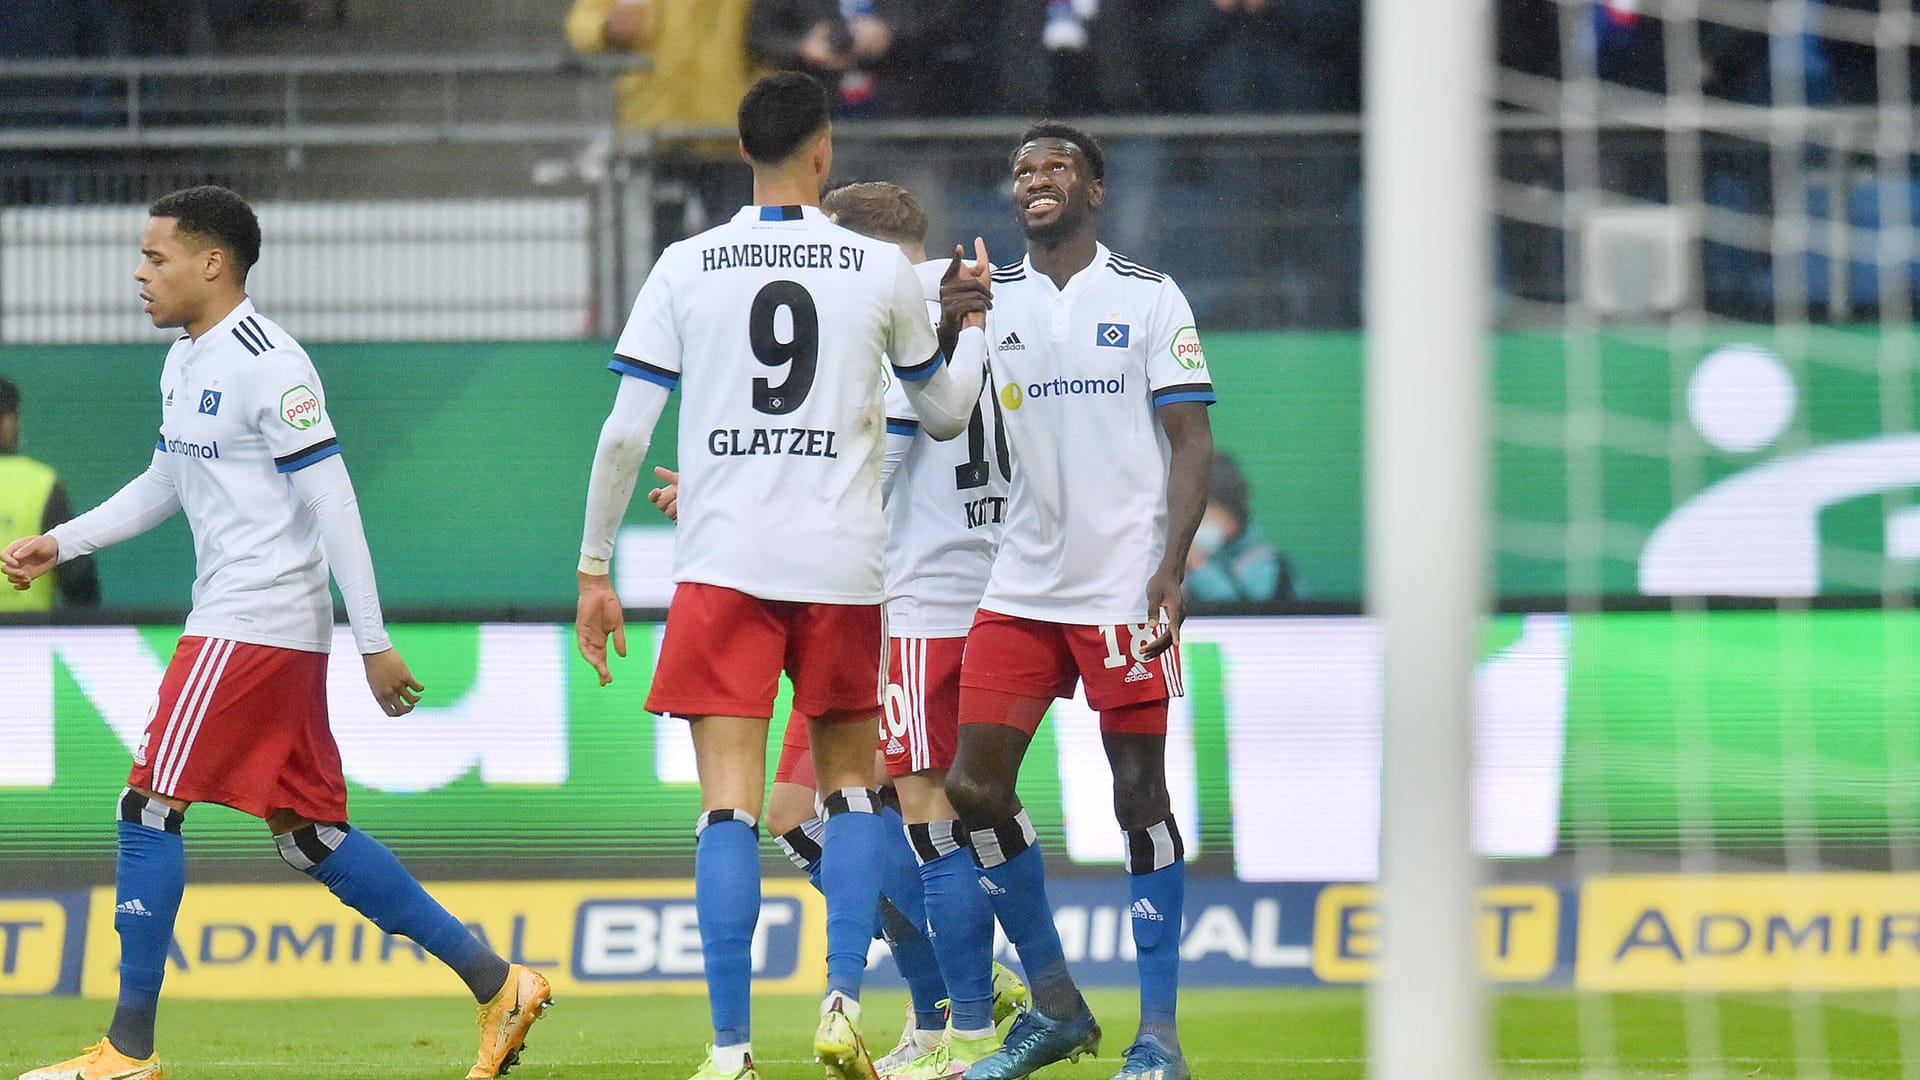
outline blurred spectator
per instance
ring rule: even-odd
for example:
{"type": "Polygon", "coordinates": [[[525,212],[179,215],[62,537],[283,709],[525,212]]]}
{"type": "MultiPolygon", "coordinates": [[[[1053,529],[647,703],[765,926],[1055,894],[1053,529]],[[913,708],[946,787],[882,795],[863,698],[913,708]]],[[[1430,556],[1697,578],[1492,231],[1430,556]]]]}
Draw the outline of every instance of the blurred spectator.
{"type": "MultiPolygon", "coordinates": [[[[19,453],[21,395],[13,382],[0,377],[0,548],[20,537],[40,535],[73,517],[69,497],[51,467],[19,453]]],[[[36,580],[25,592],[0,587],[0,613],[52,610],[56,588],[66,605],[93,607],[100,604],[100,588],[93,558],[89,555],[62,564],[55,572],[36,580]]]]}
{"type": "Polygon", "coordinates": [[[881,113],[876,70],[886,59],[894,43],[893,25],[876,0],[755,0],[748,30],[749,54],[769,66],[805,71],[838,91],[836,111],[842,116],[869,116],[881,113]]]}
{"type": "Polygon", "coordinates": [[[1234,459],[1226,453],[1215,453],[1209,477],[1208,503],[1190,549],[1185,591],[1191,601],[1210,603],[1258,602],[1289,598],[1294,591],[1291,567],[1263,537],[1257,524],[1250,520],[1248,483],[1234,459]]]}
{"type": "Polygon", "coordinates": [[[167,0],[163,3],[153,3],[146,0],[114,0],[113,7],[115,40],[112,51],[117,54],[144,56],[187,56],[213,53],[217,46],[214,5],[208,0],[167,0]]]}
{"type": "MultiPolygon", "coordinates": [[[[741,97],[761,72],[749,59],[745,39],[753,0],[575,0],[564,22],[569,43],[580,52],[628,51],[650,59],[648,69],[623,75],[616,85],[620,127],[642,133],[689,126],[732,130],[741,97]]],[[[724,217],[751,199],[751,175],[738,157],[736,141],[730,137],[702,140],[676,139],[658,144],[657,186],[684,188],[687,197],[678,204],[657,198],[655,208],[655,250],[673,240],[702,230],[708,221],[724,217]]]]}
{"type": "Polygon", "coordinates": [[[1181,66],[1194,79],[1199,102],[1207,112],[1314,113],[1358,111],[1360,99],[1360,5],[1349,0],[1168,0],[1165,6],[1166,33],[1182,46],[1186,59],[1181,66]]]}
{"type": "Polygon", "coordinates": [[[1044,12],[1044,0],[1014,0],[999,4],[978,3],[973,0],[877,0],[876,12],[887,24],[894,40],[879,68],[879,95],[888,114],[907,116],[975,115],[1006,111],[1008,60],[1018,56],[1030,60],[1022,75],[1023,81],[1045,77],[1044,53],[1039,44],[1040,17],[1044,12]]]}
{"type": "MultiPolygon", "coordinates": [[[[108,52],[112,15],[109,0],[7,0],[0,4],[0,61],[70,59],[102,56],[108,52]]],[[[0,126],[50,126],[98,122],[104,110],[104,87],[92,79],[0,80],[0,126]]]]}

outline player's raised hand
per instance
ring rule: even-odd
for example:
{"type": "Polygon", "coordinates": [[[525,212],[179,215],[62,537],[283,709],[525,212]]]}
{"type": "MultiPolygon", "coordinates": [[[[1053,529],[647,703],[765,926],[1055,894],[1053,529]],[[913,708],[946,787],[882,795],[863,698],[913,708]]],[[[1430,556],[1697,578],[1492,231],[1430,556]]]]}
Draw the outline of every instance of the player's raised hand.
{"type": "Polygon", "coordinates": [[[1147,584],[1148,624],[1155,635],[1142,652],[1141,660],[1152,660],[1169,649],[1178,647],[1180,627],[1184,617],[1181,576],[1164,566],[1151,576],[1147,584]]]}
{"type": "Polygon", "coordinates": [[[579,573],[579,595],[575,627],[578,650],[598,674],[602,686],[610,684],[612,678],[607,661],[607,644],[610,637],[615,651],[623,659],[627,654],[624,626],[624,613],[617,595],[611,586],[609,576],[579,573]]]}
{"type": "MultiPolygon", "coordinates": [[[[962,274],[973,279],[981,291],[987,295],[987,306],[991,308],[991,278],[993,270],[983,238],[976,236],[974,244],[976,258],[973,263],[962,268],[962,274]]],[[[985,330],[984,312],[966,317],[962,326],[974,326],[985,330]]]]}
{"type": "Polygon", "coordinates": [[[0,552],[0,566],[15,590],[27,590],[34,579],[52,570],[58,561],[58,542],[49,536],[39,535],[16,539],[5,547],[4,552],[0,552]]]}
{"type": "Polygon", "coordinates": [[[385,651],[363,655],[367,680],[374,697],[389,716],[399,717],[411,711],[419,701],[424,686],[416,680],[397,649],[390,648],[385,651]]]}
{"type": "Polygon", "coordinates": [[[662,481],[663,486],[651,489],[646,498],[668,519],[677,523],[678,472],[656,465],[654,472],[657,478],[662,481]]]}
{"type": "Polygon", "coordinates": [[[975,241],[979,262],[971,266],[964,264],[964,247],[956,245],[952,259],[943,274],[940,284],[941,326],[943,343],[949,334],[956,334],[965,326],[984,327],[984,314],[991,306],[991,264],[987,262],[984,241],[977,237],[975,241]]]}

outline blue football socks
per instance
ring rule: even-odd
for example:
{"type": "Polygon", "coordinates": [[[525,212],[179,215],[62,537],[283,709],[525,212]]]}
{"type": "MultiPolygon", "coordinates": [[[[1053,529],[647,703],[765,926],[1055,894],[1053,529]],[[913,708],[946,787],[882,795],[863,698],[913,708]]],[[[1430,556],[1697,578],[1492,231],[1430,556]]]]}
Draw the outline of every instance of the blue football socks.
{"type": "Polygon", "coordinates": [[[478,1001],[485,1002],[497,993],[507,978],[509,965],[430,895],[390,851],[368,834],[341,824],[306,826],[276,838],[283,858],[326,886],[337,898],[369,919],[384,932],[408,937],[459,975],[478,1001]]]}
{"type": "Polygon", "coordinates": [[[1131,928],[1136,949],[1140,991],[1140,1033],[1154,1035],[1177,1054],[1179,1045],[1175,1023],[1185,882],[1184,847],[1175,822],[1171,817],[1147,829],[1126,831],[1131,928]]]}
{"type": "Polygon", "coordinates": [[[879,876],[873,870],[884,864],[887,827],[879,814],[880,806],[874,791],[864,788],[844,788],[829,794],[823,799],[826,821],[819,884],[827,902],[827,989],[858,1002],[880,894],[879,876]]]}
{"type": "Polygon", "coordinates": [[[955,1031],[976,1032],[993,1026],[992,952],[994,929],[993,912],[986,893],[980,888],[980,875],[957,822],[951,820],[912,825],[910,829],[924,891],[930,936],[951,998],[952,1022],[955,1031]]]}
{"type": "Polygon", "coordinates": [[[1069,973],[1046,893],[1044,863],[1030,819],[1023,808],[1012,821],[998,827],[972,830],[968,836],[994,912],[1018,953],[1036,1007],[1042,1015],[1055,1020],[1071,1020],[1087,1006],[1069,973]]]}
{"type": "Polygon", "coordinates": [[[761,905],[761,882],[758,856],[756,822],[742,811],[720,810],[702,815],[696,846],[696,903],[716,1047],[732,1047],[750,1043],[751,944],[761,905]]]}
{"type": "Polygon", "coordinates": [[[116,898],[114,925],[121,941],[120,988],[116,1009],[107,1037],[121,1053],[140,1060],[154,1053],[154,1026],[167,957],[185,883],[185,864],[181,814],[129,790],[122,796],[122,818],[117,825],[116,898]],[[135,820],[124,820],[130,812],[135,820]]]}

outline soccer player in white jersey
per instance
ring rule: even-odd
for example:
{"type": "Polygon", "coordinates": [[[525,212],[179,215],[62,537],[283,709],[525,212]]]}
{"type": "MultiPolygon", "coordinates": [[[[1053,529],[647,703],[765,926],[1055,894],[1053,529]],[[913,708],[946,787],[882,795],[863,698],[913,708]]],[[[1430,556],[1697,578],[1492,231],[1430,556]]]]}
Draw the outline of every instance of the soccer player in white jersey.
{"type": "Polygon", "coordinates": [[[817,206],[832,157],[828,96],[819,83],[799,73],[778,73],[758,81],[739,106],[740,149],[754,171],[755,201],[727,223],[668,247],[648,276],[609,366],[624,376],[590,471],[576,631],[582,653],[607,682],[606,643],[624,654],[623,615],[607,574],[614,539],[668,391],[681,388],[676,586],[647,709],[689,719],[703,796],[696,843],[696,898],[715,1039],[697,1078],[753,1078],[749,1018],[750,945],[760,903],[756,828],[765,788],[765,745],[778,679],[783,670],[793,679],[795,711],[807,716],[824,811],[821,884],[827,902],[828,988],[813,1046],[829,1078],[872,1080],[872,1063],[859,1034],[859,993],[878,897],[876,865],[885,837],[871,775],[885,671],[880,472],[884,416],[878,370],[887,356],[928,432],[945,439],[963,432],[980,390],[985,350],[980,318],[987,305],[986,265],[963,274],[956,258],[942,287],[943,317],[939,333],[930,325],[915,272],[898,248],[831,224],[817,206]]]}
{"type": "Polygon", "coordinates": [[[325,669],[334,634],[329,571],[341,590],[372,694],[390,716],[408,713],[422,690],[386,634],[361,519],[318,375],[306,354],[285,330],[256,311],[244,285],[260,252],[260,228],[251,207],[228,189],[203,186],[166,195],[150,206],[136,279],[154,325],[185,330],[167,354],[160,382],[160,428],[150,467],[104,503],[44,535],[16,540],[0,557],[16,589],[60,563],[141,534],[182,510],[194,534],[197,568],[192,607],[119,803],[115,926],[122,943],[118,1007],[104,1039],[75,1059],[24,1074],[22,1080],[146,1080],[163,1075],[153,1045],[158,993],[184,885],[182,823],[192,802],[217,802],[265,819],[282,857],[388,932],[408,936],[455,970],[482,1004],[480,1054],[468,1077],[495,1077],[515,1065],[529,1028],[551,1001],[546,979],[498,956],[428,895],[383,845],[348,825],[342,764],[328,724],[325,669]]]}
{"type": "MultiPolygon", "coordinates": [[[[882,861],[880,929],[912,994],[902,1040],[874,1065],[883,1080],[929,1080],[953,1076],[999,1047],[996,1024],[1027,1003],[1027,989],[1009,969],[991,961],[992,915],[942,787],[957,735],[961,651],[997,547],[1010,470],[996,399],[985,384],[964,437],[940,442],[924,432],[902,385],[883,369],[887,431],[882,477],[888,536],[885,560],[890,663],[880,739],[883,768],[895,788],[905,821],[889,807],[882,814],[899,834],[882,861]]],[[[911,191],[889,182],[860,182],[833,188],[820,201],[828,219],[868,236],[896,243],[913,263],[928,301],[931,323],[940,319],[939,284],[948,262],[925,259],[926,213],[911,191]]],[[[816,784],[805,716],[788,718],[764,819],[786,855],[818,885],[821,823],[815,812],[816,784]]],[[[648,496],[671,520],[677,512],[678,474],[656,467],[663,484],[648,496]]]]}
{"type": "MultiPolygon", "coordinates": [[[[891,662],[880,745],[918,863],[929,935],[950,1000],[950,1030],[915,1032],[893,1079],[928,1080],[950,1076],[999,1049],[995,1011],[1010,990],[1024,997],[1009,971],[997,979],[991,957],[994,919],[943,786],[957,740],[960,667],[966,636],[992,564],[1005,507],[1010,466],[998,405],[988,387],[972,410],[965,436],[941,443],[928,438],[898,381],[888,388],[887,607],[891,662]]],[[[903,244],[930,292],[944,264],[924,261],[925,214],[907,190],[888,184],[860,184],[830,192],[823,206],[841,224],[903,244]]]]}
{"type": "Polygon", "coordinates": [[[1028,241],[1027,259],[995,270],[989,326],[994,374],[1015,465],[1002,540],[966,648],[961,678],[960,737],[946,789],[966,828],[996,915],[1019,953],[1036,1005],[1010,1030],[1003,1050],[967,1070],[969,1080],[1013,1080],[1052,1062],[1097,1049],[1100,1031],[1067,969],[1045,894],[1042,858],[1014,787],[1021,761],[1050,703],[1084,682],[1113,772],[1115,814],[1123,831],[1141,990],[1141,1026],[1116,1080],[1184,1080],[1188,1073],[1174,1024],[1184,884],[1183,847],[1167,793],[1164,764],[1169,695],[1181,693],[1177,648],[1185,559],[1204,507],[1212,441],[1206,408],[1215,399],[1189,305],[1172,280],[1108,251],[1097,239],[1098,210],[1105,197],[1103,156],[1092,138],[1064,124],[1042,123],[1028,130],[1011,159],[1014,211],[1028,241]]]}

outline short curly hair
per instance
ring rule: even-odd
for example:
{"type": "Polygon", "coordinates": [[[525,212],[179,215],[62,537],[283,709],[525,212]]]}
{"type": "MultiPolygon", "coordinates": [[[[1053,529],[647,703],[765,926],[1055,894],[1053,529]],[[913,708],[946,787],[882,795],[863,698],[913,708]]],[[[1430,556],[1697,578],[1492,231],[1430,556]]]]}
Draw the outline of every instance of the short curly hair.
{"type": "Polygon", "coordinates": [[[1091,177],[1096,180],[1104,180],[1104,153],[1096,140],[1082,130],[1063,122],[1052,120],[1042,120],[1028,127],[1009,157],[1009,168],[1018,159],[1022,148],[1036,140],[1054,140],[1067,143],[1078,149],[1087,162],[1091,177]]]}
{"type": "Polygon", "coordinates": [[[225,252],[236,262],[239,280],[244,281],[248,272],[258,261],[261,245],[261,230],[256,214],[241,196],[227,188],[213,185],[202,185],[169,193],[154,201],[148,209],[149,217],[177,219],[177,229],[225,252]]]}

